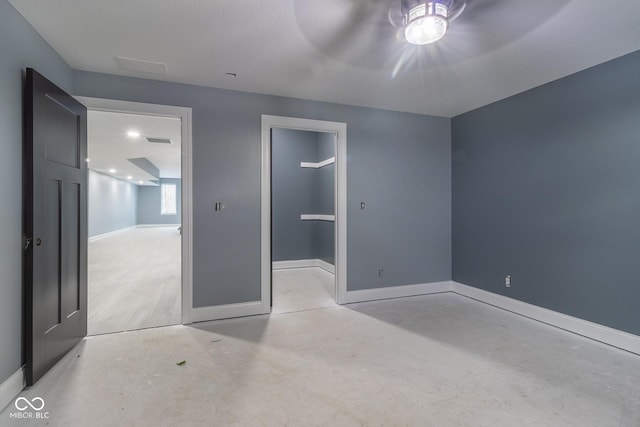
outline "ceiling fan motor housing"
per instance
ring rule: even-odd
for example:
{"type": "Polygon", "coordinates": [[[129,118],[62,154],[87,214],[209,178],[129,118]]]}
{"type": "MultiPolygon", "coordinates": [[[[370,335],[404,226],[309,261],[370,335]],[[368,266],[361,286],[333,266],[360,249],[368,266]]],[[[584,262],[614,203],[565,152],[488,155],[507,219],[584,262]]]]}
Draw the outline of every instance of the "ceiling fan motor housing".
{"type": "Polygon", "coordinates": [[[449,18],[449,11],[452,5],[452,0],[401,0],[401,11],[404,17],[404,24],[406,25],[416,19],[429,15],[436,15],[446,19],[449,18]]]}
{"type": "Polygon", "coordinates": [[[404,19],[405,33],[405,37],[410,44],[421,45],[432,43],[442,38],[448,29],[450,12],[451,0],[401,0],[401,9],[404,19]]]}

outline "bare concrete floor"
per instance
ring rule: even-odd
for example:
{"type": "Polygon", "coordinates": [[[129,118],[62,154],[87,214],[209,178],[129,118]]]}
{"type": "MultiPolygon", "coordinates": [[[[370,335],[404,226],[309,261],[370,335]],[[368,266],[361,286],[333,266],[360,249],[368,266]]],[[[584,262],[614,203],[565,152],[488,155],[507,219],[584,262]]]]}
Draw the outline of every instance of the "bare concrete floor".
{"type": "Polygon", "coordinates": [[[640,357],[450,293],[339,306],[310,307],[303,296],[326,292],[333,275],[306,269],[279,275],[281,286],[273,291],[299,287],[306,274],[314,289],[289,301],[280,314],[143,330],[87,338],[37,384],[20,395],[43,398],[50,418],[45,421],[9,419],[13,404],[0,413],[0,425],[107,426],[469,426],[557,426],[640,427],[640,357]]]}
{"type": "Polygon", "coordinates": [[[338,306],[335,302],[335,288],[334,275],[318,267],[313,267],[309,268],[303,268],[274,270],[272,277],[273,295],[272,314],[276,314],[338,306]]]}
{"type": "Polygon", "coordinates": [[[88,250],[88,334],[92,335],[179,324],[181,319],[181,236],[176,227],[153,227],[128,230],[119,234],[90,242],[88,250]]]}

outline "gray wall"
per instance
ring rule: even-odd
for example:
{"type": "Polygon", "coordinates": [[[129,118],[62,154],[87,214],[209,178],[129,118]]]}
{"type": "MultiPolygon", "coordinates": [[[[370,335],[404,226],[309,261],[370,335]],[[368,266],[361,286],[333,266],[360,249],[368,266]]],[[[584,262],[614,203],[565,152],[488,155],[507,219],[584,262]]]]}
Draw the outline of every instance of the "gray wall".
{"type": "Polygon", "coordinates": [[[451,155],[449,119],[202,87],[74,70],[75,94],[96,97],[191,107],[193,111],[193,194],[194,244],[193,257],[194,303],[196,307],[260,300],[260,149],[261,115],[266,114],[345,122],[348,127],[347,161],[348,171],[348,249],[347,288],[351,290],[448,280],[451,276],[451,155]],[[213,213],[215,201],[227,202],[227,210],[222,213],[213,213]],[[360,200],[368,201],[367,210],[359,210],[360,200]],[[385,268],[385,276],[378,279],[378,268],[385,268]]]}
{"type": "MultiPolygon", "coordinates": [[[[323,167],[316,171],[319,182],[317,186],[319,190],[319,208],[318,213],[323,214],[335,214],[334,204],[335,188],[335,164],[331,164],[323,167]]],[[[335,263],[335,228],[333,222],[319,221],[316,224],[316,233],[315,240],[317,247],[318,253],[317,257],[331,264],[335,263]]],[[[318,133],[318,157],[317,161],[322,161],[335,156],[335,135],[330,133],[318,133]]]]}
{"type": "Polygon", "coordinates": [[[138,193],[137,224],[181,224],[181,210],[182,206],[181,189],[181,179],[160,178],[160,184],[176,184],[177,190],[177,215],[161,215],[161,186],[138,186],[138,193]]]}
{"type": "Polygon", "coordinates": [[[273,129],[272,136],[272,261],[311,259],[318,258],[318,251],[315,242],[317,221],[301,221],[300,214],[318,213],[317,174],[315,169],[301,168],[300,162],[316,162],[318,154],[317,133],[296,130],[282,129],[273,129]]]}
{"type": "Polygon", "coordinates": [[[334,227],[332,222],[322,221],[301,221],[300,214],[334,214],[333,204],[334,184],[334,166],[330,165],[317,169],[300,167],[301,162],[318,162],[334,156],[334,138],[332,134],[285,129],[273,129],[272,134],[272,260],[277,261],[321,258],[333,264],[334,252],[334,227]]]}
{"type": "Polygon", "coordinates": [[[452,119],[453,121],[453,280],[635,334],[640,334],[640,261],[640,122],[640,51],[452,119]],[[505,288],[503,277],[509,273],[512,277],[512,288],[505,288]]]}
{"type": "Polygon", "coordinates": [[[138,187],[133,184],[90,170],[88,178],[89,189],[88,194],[88,228],[89,238],[99,235],[134,226],[137,224],[138,187]]]}
{"type": "Polygon", "coordinates": [[[26,67],[33,67],[64,89],[70,90],[72,86],[72,71],[66,64],[7,1],[0,1],[0,182],[9,183],[0,188],[0,252],[0,384],[22,366],[22,282],[22,185],[22,98],[26,67]]]}

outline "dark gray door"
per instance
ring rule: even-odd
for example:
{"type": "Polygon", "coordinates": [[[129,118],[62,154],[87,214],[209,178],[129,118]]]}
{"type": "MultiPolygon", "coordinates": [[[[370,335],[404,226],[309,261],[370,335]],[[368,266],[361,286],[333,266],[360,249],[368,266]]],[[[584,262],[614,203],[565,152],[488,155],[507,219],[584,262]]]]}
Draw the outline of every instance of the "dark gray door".
{"type": "Polygon", "coordinates": [[[27,69],[25,99],[24,192],[25,255],[24,290],[26,381],[31,386],[87,334],[87,229],[86,108],[69,95],[32,69],[27,69]]]}

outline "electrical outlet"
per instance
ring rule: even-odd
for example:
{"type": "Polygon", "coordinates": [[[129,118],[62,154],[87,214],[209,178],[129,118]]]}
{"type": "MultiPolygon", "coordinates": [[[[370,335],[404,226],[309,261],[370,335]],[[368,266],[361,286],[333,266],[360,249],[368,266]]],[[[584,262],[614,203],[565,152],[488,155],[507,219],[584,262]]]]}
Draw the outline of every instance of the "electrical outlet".
{"type": "Polygon", "coordinates": [[[511,276],[509,275],[508,274],[505,278],[505,286],[508,288],[512,287],[511,286],[511,276]]]}
{"type": "Polygon", "coordinates": [[[360,205],[360,209],[363,210],[367,207],[366,206],[365,202],[361,202],[360,205]]]}
{"type": "Polygon", "coordinates": [[[383,277],[384,273],[384,269],[379,269],[378,271],[378,275],[381,279],[383,277]]]}

